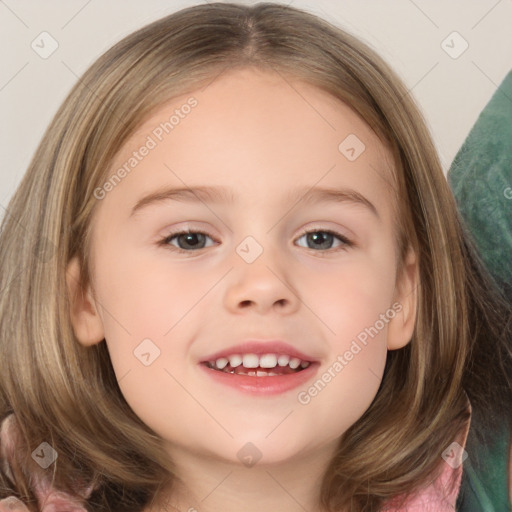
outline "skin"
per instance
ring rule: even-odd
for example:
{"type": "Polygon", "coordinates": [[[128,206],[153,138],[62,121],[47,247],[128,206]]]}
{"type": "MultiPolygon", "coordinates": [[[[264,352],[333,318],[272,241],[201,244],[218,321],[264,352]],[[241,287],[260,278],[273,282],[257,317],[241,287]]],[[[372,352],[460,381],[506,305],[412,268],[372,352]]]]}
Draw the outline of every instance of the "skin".
{"type": "MultiPolygon", "coordinates": [[[[98,203],[92,225],[92,282],[82,299],[78,293],[70,311],[78,341],[87,347],[105,339],[123,395],[136,414],[162,438],[183,482],[172,496],[164,492],[145,512],[164,510],[166,502],[181,510],[222,511],[275,509],[285,512],[318,509],[319,483],[342,434],[364,413],[374,398],[380,384],[388,350],[400,349],[410,341],[416,316],[417,260],[410,251],[403,272],[397,275],[392,205],[395,200],[390,184],[390,154],[366,124],[344,104],[316,88],[275,74],[247,68],[224,73],[206,88],[173,99],[144,124],[123,147],[113,163],[109,176],[122,165],[156,128],[193,95],[199,104],[112,190],[98,203]],[[314,379],[320,378],[365,328],[371,326],[397,302],[402,308],[307,406],[299,403],[296,394],[313,383],[273,397],[252,397],[212,381],[197,365],[208,354],[249,338],[282,339],[320,360],[320,368],[314,379]],[[220,185],[232,188],[235,203],[192,203],[165,201],[151,204],[130,218],[131,208],[144,196],[164,186],[191,187],[198,185],[220,185]],[[285,196],[295,186],[355,189],[375,205],[379,218],[362,204],[289,202],[285,196]],[[175,237],[172,244],[158,245],[171,231],[187,227],[208,235],[200,250],[188,249],[189,254],[175,252],[188,241],[175,237]],[[300,230],[336,230],[356,245],[346,248],[336,237],[319,249],[300,230]],[[355,161],[349,161],[337,148],[349,134],[355,134],[367,147],[355,161]],[[254,262],[248,263],[235,251],[246,236],[252,236],[264,251],[254,262]],[[146,367],[132,353],[147,337],[159,348],[160,356],[146,367]],[[261,451],[261,459],[252,468],[243,465],[236,454],[250,441],[261,451]]],[[[73,297],[81,271],[76,258],[68,266],[69,291],[73,297]]]]}

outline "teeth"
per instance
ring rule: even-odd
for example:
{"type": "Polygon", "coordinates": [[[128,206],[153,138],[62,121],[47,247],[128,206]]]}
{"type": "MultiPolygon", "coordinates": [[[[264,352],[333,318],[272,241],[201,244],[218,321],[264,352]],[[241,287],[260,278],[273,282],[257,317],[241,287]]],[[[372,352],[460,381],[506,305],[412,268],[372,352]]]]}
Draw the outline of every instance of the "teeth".
{"type": "MultiPolygon", "coordinates": [[[[288,355],[278,355],[269,353],[259,356],[255,354],[233,355],[226,357],[222,357],[214,361],[209,361],[210,367],[220,370],[227,369],[228,363],[231,367],[231,371],[243,364],[243,368],[250,369],[261,368],[272,369],[278,366],[283,367],[288,366],[292,369],[296,369],[300,366],[302,370],[306,368],[311,364],[307,361],[303,361],[299,358],[291,357],[288,355]]],[[[279,375],[273,372],[251,371],[253,372],[243,372],[243,374],[260,376],[279,375]]]]}
{"type": "Polygon", "coordinates": [[[260,357],[259,366],[263,368],[274,368],[277,364],[277,356],[274,354],[266,354],[260,357]]]}
{"type": "Polygon", "coordinates": [[[217,367],[217,368],[222,369],[228,364],[228,359],[226,358],[218,358],[215,363],[217,367]]]}
{"type": "Polygon", "coordinates": [[[290,357],[286,355],[280,355],[278,358],[278,362],[279,366],[283,367],[288,365],[289,361],[290,361],[290,357]]]}
{"type": "Polygon", "coordinates": [[[296,358],[292,358],[289,363],[290,368],[295,369],[300,365],[301,361],[300,359],[296,358]]]}
{"type": "Polygon", "coordinates": [[[233,367],[234,368],[240,366],[242,363],[242,357],[239,355],[234,355],[229,357],[229,362],[232,368],[233,367]]]}
{"type": "Polygon", "coordinates": [[[246,368],[257,368],[259,365],[259,358],[257,355],[253,354],[245,354],[243,357],[243,366],[246,368]]]}

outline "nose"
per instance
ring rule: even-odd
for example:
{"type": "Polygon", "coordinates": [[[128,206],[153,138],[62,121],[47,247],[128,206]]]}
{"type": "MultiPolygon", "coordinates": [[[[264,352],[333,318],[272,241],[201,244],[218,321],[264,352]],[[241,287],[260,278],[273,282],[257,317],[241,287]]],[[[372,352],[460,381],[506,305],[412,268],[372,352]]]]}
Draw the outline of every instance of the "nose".
{"type": "Polygon", "coordinates": [[[266,314],[270,311],[274,310],[280,314],[293,314],[300,306],[300,300],[297,292],[292,286],[290,276],[290,270],[285,271],[282,264],[276,263],[276,260],[262,254],[256,261],[249,263],[242,260],[237,262],[234,271],[229,273],[229,282],[225,296],[225,305],[232,312],[236,314],[249,310],[262,314],[266,314]]]}

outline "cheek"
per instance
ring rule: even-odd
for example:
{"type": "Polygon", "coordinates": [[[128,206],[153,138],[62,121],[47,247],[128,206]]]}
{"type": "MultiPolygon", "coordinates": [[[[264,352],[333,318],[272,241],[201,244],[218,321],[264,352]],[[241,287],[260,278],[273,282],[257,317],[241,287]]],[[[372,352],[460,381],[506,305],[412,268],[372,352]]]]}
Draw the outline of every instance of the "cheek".
{"type": "Polygon", "coordinates": [[[344,267],[340,266],[338,272],[334,272],[327,278],[316,279],[315,293],[309,298],[310,304],[314,304],[318,314],[324,325],[325,336],[329,343],[329,356],[312,385],[301,390],[297,396],[299,404],[314,411],[316,420],[325,426],[325,434],[332,438],[337,437],[359,419],[374,399],[381,382],[387,355],[387,338],[388,324],[395,315],[392,303],[394,288],[394,276],[393,267],[387,265],[385,258],[377,259],[362,259],[344,267]]]}
{"type": "Polygon", "coordinates": [[[183,371],[183,361],[190,357],[189,348],[199,324],[205,321],[205,303],[213,308],[208,293],[222,274],[215,271],[186,271],[178,265],[170,266],[168,259],[162,256],[151,259],[139,257],[134,249],[126,249],[116,255],[106,250],[96,276],[99,301],[103,310],[103,320],[106,342],[113,367],[126,399],[135,410],[160,410],[159,395],[161,389],[171,393],[176,401],[189,399],[177,383],[170,377],[168,371],[181,380],[180,376],[183,371]]]}
{"type": "Polygon", "coordinates": [[[391,318],[390,311],[394,292],[395,270],[391,263],[392,259],[382,255],[358,256],[342,262],[338,265],[332,265],[328,272],[311,276],[312,283],[309,287],[312,291],[308,293],[310,304],[314,304],[315,312],[328,328],[327,332],[333,346],[342,349],[348,340],[355,338],[367,328],[377,325],[380,338],[385,337],[387,330],[387,321],[391,318]],[[388,317],[382,322],[382,316],[388,313],[388,317]]]}
{"type": "Polygon", "coordinates": [[[194,314],[194,307],[212,284],[198,282],[189,275],[179,271],[169,272],[169,265],[154,259],[149,266],[147,261],[141,261],[133,254],[128,257],[104,258],[102,267],[97,271],[98,295],[102,310],[106,342],[111,360],[122,394],[133,411],[150,427],[158,429],[159,422],[170,424],[176,421],[174,410],[186,410],[190,405],[190,397],[179,383],[183,381],[183,362],[186,358],[190,333],[198,317],[194,314]],[[165,407],[172,399],[172,408],[165,407]]]}
{"type": "Polygon", "coordinates": [[[336,439],[358,421],[374,400],[380,385],[385,364],[387,352],[383,344],[373,340],[373,345],[365,346],[355,343],[346,351],[335,354],[321,370],[309,387],[301,390],[297,396],[298,401],[308,417],[314,417],[315,424],[322,425],[323,436],[330,440],[336,439]]]}
{"type": "MultiPolygon", "coordinates": [[[[103,263],[97,274],[99,303],[104,310],[103,317],[107,339],[129,336],[133,341],[147,338],[162,341],[167,333],[196,305],[202,296],[206,294],[211,285],[207,280],[196,279],[194,275],[183,271],[178,265],[171,270],[165,258],[138,258],[127,249],[125,256],[114,259],[103,258],[103,263]]],[[[213,281],[216,276],[211,276],[213,281]]]]}

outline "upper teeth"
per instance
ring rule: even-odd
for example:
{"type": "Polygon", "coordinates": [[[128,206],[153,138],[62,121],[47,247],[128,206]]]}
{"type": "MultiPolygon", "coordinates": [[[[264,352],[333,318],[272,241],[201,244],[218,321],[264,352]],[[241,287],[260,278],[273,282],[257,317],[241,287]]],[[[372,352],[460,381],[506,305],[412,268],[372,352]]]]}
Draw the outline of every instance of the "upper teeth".
{"type": "Polygon", "coordinates": [[[278,365],[282,367],[289,365],[293,370],[299,367],[306,368],[310,363],[288,355],[278,355],[269,353],[259,356],[255,354],[232,355],[227,358],[226,357],[222,357],[214,361],[210,361],[211,364],[216,366],[216,368],[221,370],[226,367],[228,363],[234,368],[240,366],[242,363],[245,368],[255,368],[259,367],[264,368],[274,368],[278,365]]]}

